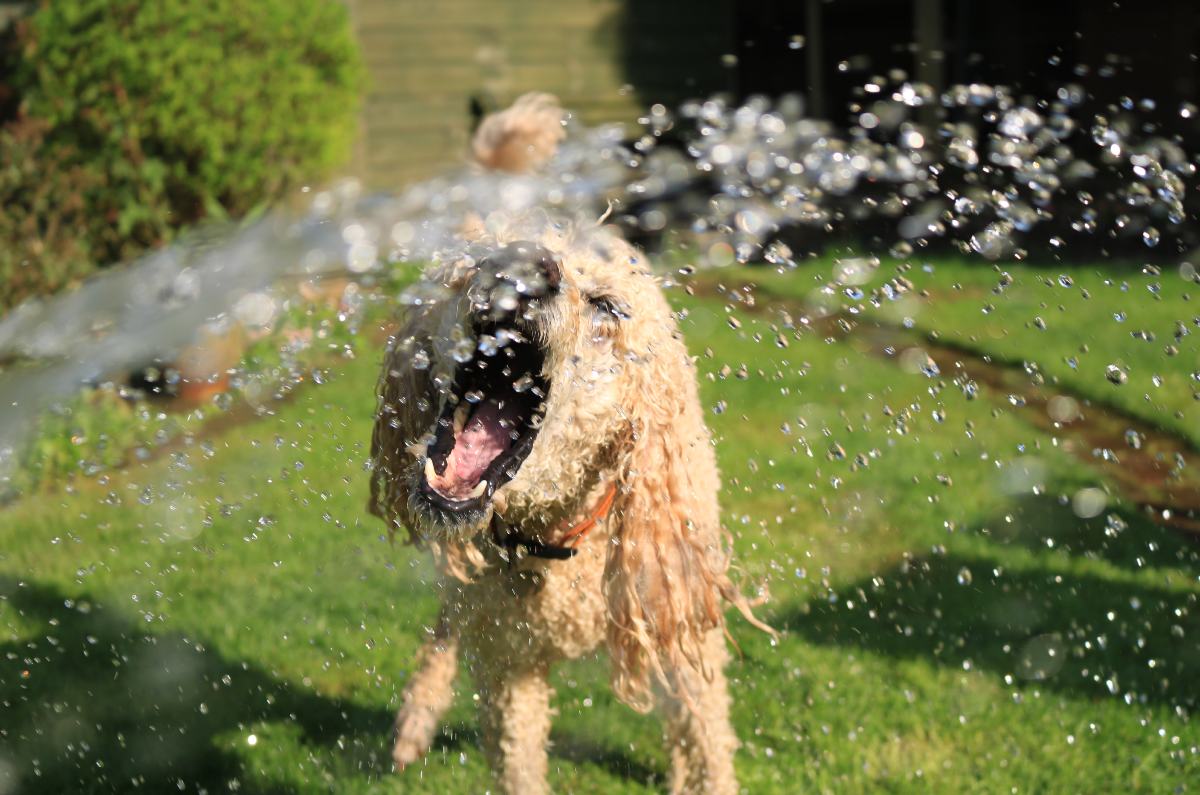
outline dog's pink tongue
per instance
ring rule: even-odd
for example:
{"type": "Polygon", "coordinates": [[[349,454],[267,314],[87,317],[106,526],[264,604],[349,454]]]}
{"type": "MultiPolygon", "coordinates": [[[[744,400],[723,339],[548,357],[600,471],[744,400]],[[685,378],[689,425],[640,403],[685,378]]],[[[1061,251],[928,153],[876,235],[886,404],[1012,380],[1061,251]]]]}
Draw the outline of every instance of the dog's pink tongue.
{"type": "Polygon", "coordinates": [[[511,444],[510,429],[503,427],[500,422],[509,412],[503,412],[493,402],[486,402],[477,408],[468,420],[462,432],[456,437],[454,446],[448,457],[445,472],[430,484],[445,496],[455,499],[465,498],[477,486],[487,469],[497,457],[507,450],[511,444]]]}

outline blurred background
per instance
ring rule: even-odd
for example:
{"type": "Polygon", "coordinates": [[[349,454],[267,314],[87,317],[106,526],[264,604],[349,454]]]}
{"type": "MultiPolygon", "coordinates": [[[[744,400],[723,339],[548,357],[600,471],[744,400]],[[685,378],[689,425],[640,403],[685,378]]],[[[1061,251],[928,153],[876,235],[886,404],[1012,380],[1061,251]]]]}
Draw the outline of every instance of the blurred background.
{"type": "MultiPolygon", "coordinates": [[[[973,0],[510,0],[0,0],[0,792],[480,792],[489,786],[468,680],[422,768],[392,772],[388,732],[416,651],[436,614],[435,572],[423,551],[391,543],[364,509],[378,364],[423,264],[452,254],[465,213],[540,207],[609,223],[650,252],[694,355],[725,481],[722,503],[746,590],[771,593],[761,615],[784,633],[778,643],[732,619],[739,651],[730,667],[745,792],[1193,792],[1200,781],[1200,475],[1200,348],[1197,169],[1200,164],[1200,5],[1193,1],[973,0]],[[569,112],[567,141],[541,174],[484,175],[467,167],[468,140],[480,119],[529,91],[553,92],[569,112]]],[[[551,781],[557,792],[661,792],[669,769],[657,724],[611,698],[603,659],[584,659],[559,671],[551,781]]]]}
{"type": "Polygon", "coordinates": [[[372,81],[364,113],[366,135],[357,166],[370,181],[385,186],[413,176],[427,176],[435,165],[461,156],[471,120],[531,89],[554,92],[587,122],[632,121],[654,102],[673,107],[686,99],[728,91],[736,96],[804,94],[809,114],[846,124],[852,103],[861,102],[863,78],[897,69],[940,91],[955,83],[1003,84],[1039,97],[1051,97],[1064,82],[1082,83],[1099,103],[1151,96],[1158,108],[1152,116],[1195,136],[1198,121],[1179,123],[1175,110],[1182,101],[1197,101],[1199,9],[1187,0],[1158,0],[1146,3],[1095,3],[1084,0],[983,4],[962,0],[831,0],[820,2],[673,0],[651,4],[613,1],[517,2],[499,10],[485,2],[424,3],[357,0],[349,5],[372,81]]]}

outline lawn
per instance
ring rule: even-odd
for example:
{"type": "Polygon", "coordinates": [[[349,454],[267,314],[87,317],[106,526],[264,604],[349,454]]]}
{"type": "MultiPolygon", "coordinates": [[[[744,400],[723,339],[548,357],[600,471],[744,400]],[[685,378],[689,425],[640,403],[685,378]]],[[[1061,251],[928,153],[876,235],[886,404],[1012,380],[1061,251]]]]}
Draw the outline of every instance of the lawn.
{"type": "MultiPolygon", "coordinates": [[[[1037,368],[1051,384],[1060,384],[1080,396],[1118,407],[1126,413],[1177,434],[1200,446],[1200,343],[1200,287],[1193,267],[1163,268],[1126,263],[1102,267],[1052,265],[990,264],[980,260],[944,256],[912,260],[908,267],[886,260],[874,269],[865,269],[865,282],[837,293],[837,306],[861,307],[865,314],[912,327],[950,345],[991,356],[997,362],[1037,368]],[[908,280],[913,288],[896,301],[885,300],[876,308],[869,301],[873,291],[898,275],[908,280]]],[[[764,294],[799,300],[811,308],[835,300],[820,291],[836,272],[838,259],[830,257],[808,265],[798,273],[756,269],[726,278],[734,286],[753,280],[764,294]]]]}
{"type": "MultiPolygon", "coordinates": [[[[730,628],[741,650],[731,668],[742,784],[747,792],[1189,792],[1200,786],[1200,733],[1189,719],[1200,695],[1200,546],[1195,538],[1151,524],[1103,478],[997,395],[970,400],[943,375],[931,377],[820,331],[786,329],[784,316],[718,297],[714,283],[762,282],[761,291],[802,304],[828,279],[831,262],[815,262],[783,277],[761,270],[705,274],[694,295],[671,289],[702,374],[702,391],[725,475],[724,509],[747,585],[766,584],[772,596],[761,615],[783,632],[778,644],[734,618],[730,628]]],[[[380,523],[364,513],[366,456],[380,349],[364,331],[347,355],[267,417],[182,446],[171,454],[15,502],[0,513],[0,791],[482,792],[488,784],[466,679],[439,742],[422,767],[392,774],[387,735],[414,654],[437,608],[429,559],[418,550],[386,543],[380,523]]],[[[917,289],[873,312],[1007,362],[1034,359],[1047,379],[1195,440],[1196,416],[1188,380],[1197,360],[1189,336],[1167,357],[1175,320],[1192,323],[1180,278],[1072,269],[1073,287],[1056,286],[1058,271],[1007,264],[1013,285],[994,295],[1000,275],[988,265],[948,261],[905,273],[917,289]],[[1127,382],[1114,387],[1103,370],[1119,360],[1127,382]],[[1142,328],[1156,335],[1152,344],[1129,335],[1142,328]]],[[[551,780],[558,792],[647,792],[662,788],[667,764],[654,718],[637,716],[608,695],[604,662],[596,658],[559,670],[551,780]]]]}

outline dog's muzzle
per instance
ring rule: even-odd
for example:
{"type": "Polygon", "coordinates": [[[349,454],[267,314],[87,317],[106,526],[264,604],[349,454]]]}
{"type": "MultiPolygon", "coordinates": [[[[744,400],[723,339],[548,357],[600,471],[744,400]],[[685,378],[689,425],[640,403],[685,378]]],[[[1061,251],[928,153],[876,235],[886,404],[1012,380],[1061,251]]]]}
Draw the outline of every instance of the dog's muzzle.
{"type": "Polygon", "coordinates": [[[470,358],[458,361],[452,386],[439,415],[414,494],[419,507],[437,523],[445,525],[472,524],[483,519],[495,491],[514,477],[534,447],[551,387],[545,368],[545,353],[539,341],[537,314],[559,293],[563,268],[554,253],[532,243],[516,242],[481,258],[466,293],[471,303],[470,332],[476,343],[470,358]]]}
{"type": "Polygon", "coordinates": [[[538,304],[557,295],[562,279],[562,267],[557,257],[547,249],[529,242],[514,242],[481,259],[468,292],[471,302],[476,331],[486,330],[488,326],[530,325],[533,319],[530,314],[538,304]]]}

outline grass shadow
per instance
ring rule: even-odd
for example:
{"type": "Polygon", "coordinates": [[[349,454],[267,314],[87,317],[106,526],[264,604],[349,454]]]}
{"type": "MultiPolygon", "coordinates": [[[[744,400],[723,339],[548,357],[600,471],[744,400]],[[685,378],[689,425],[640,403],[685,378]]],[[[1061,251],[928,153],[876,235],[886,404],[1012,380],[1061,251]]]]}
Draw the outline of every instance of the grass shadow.
{"type": "Polygon", "coordinates": [[[1069,503],[1044,496],[1029,496],[1017,498],[1009,510],[992,522],[975,528],[997,544],[1024,548],[1034,551],[1057,550],[1088,559],[1097,559],[1130,571],[1159,567],[1176,568],[1200,577],[1200,537],[1152,522],[1134,510],[1122,508],[1105,510],[1093,518],[1084,519],[1077,516],[1069,503]]]}
{"type": "Polygon", "coordinates": [[[552,731],[552,758],[562,759],[573,763],[594,765],[614,776],[655,788],[661,787],[666,779],[666,773],[634,757],[625,749],[574,732],[552,731]]]}
{"type": "Polygon", "coordinates": [[[368,738],[356,745],[379,745],[382,759],[388,756],[384,747],[392,719],[389,713],[317,694],[249,663],[227,660],[199,640],[176,634],[149,634],[134,619],[85,595],[70,596],[51,586],[0,575],[0,598],[38,635],[0,644],[0,735],[3,739],[2,760],[16,791],[59,792],[107,790],[175,791],[180,783],[200,791],[286,792],[286,788],[238,781],[243,762],[227,748],[234,739],[243,742],[255,723],[279,721],[299,728],[305,743],[331,746],[347,736],[368,738]]]}
{"type": "MultiPolygon", "coordinates": [[[[344,768],[387,775],[391,768],[389,746],[393,714],[316,693],[249,662],[228,660],[194,637],[148,633],[133,617],[85,594],[70,595],[51,585],[0,575],[0,602],[19,617],[22,638],[0,645],[0,791],[40,792],[117,791],[136,788],[148,792],[176,791],[181,784],[189,791],[272,793],[290,792],[289,786],[244,778],[245,759],[231,749],[263,724],[282,723],[306,745],[336,749],[344,768]]],[[[664,774],[621,750],[569,732],[555,731],[551,757],[573,764],[587,763],[634,782],[662,782],[664,774]]],[[[429,752],[433,757],[481,745],[477,727],[463,722],[444,727],[429,752]]]]}
{"type": "MultiPolygon", "coordinates": [[[[1148,552],[1146,536],[1158,538],[1160,529],[1134,515],[1121,518],[1129,524],[1115,540],[1103,536],[1103,524],[1062,519],[1058,505],[1047,500],[1026,503],[1017,532],[986,545],[994,554],[950,554],[908,558],[888,571],[859,581],[782,615],[779,624],[814,644],[847,646],[902,659],[923,659],[960,670],[965,666],[1086,699],[1113,697],[1192,710],[1200,705],[1200,621],[1195,590],[1151,583],[1151,577],[1135,577],[1138,556],[1153,554],[1179,568],[1178,554],[1186,555],[1185,571],[1196,571],[1194,544],[1183,538],[1148,552]],[[1046,550],[1041,533],[1051,533],[1078,558],[1046,554],[1031,559],[1004,553],[1004,543],[1046,550]],[[1116,577],[1090,559],[1100,558],[1128,570],[1116,577]]],[[[975,531],[997,536],[995,528],[1012,526],[1003,516],[975,531]]]]}
{"type": "MultiPolygon", "coordinates": [[[[664,772],[631,755],[627,750],[609,745],[579,733],[554,727],[551,736],[550,761],[552,766],[558,761],[595,766],[616,777],[654,787],[661,786],[666,777],[664,772]]],[[[443,726],[427,754],[431,757],[447,756],[466,748],[478,749],[482,746],[478,727],[459,722],[452,725],[443,726]]]]}

